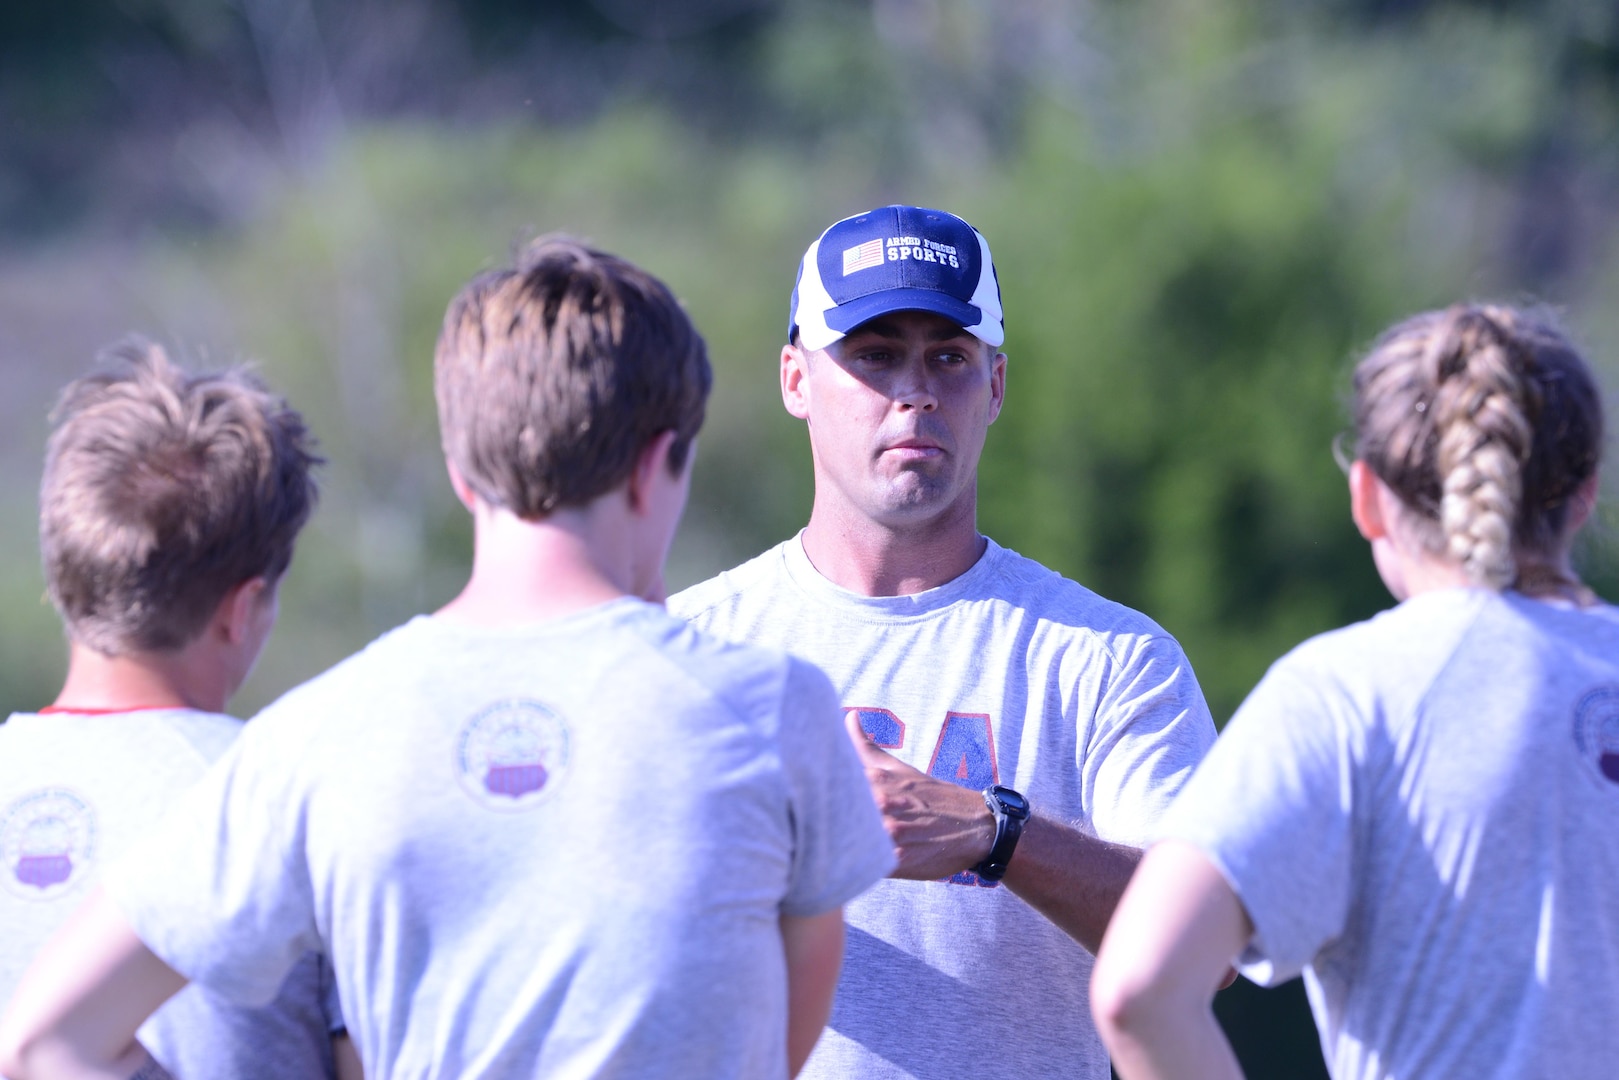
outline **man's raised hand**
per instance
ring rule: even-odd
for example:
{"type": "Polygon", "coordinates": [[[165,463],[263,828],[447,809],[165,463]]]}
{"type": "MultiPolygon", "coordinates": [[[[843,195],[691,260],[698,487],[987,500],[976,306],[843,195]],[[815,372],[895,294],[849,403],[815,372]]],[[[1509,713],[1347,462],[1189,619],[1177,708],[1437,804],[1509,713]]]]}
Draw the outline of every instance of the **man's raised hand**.
{"type": "Polygon", "coordinates": [[[856,711],[848,710],[845,716],[847,730],[855,745],[899,861],[892,877],[919,880],[944,878],[974,866],[988,855],[995,838],[995,821],[980,792],[926,775],[876,746],[864,732],[856,711]]]}

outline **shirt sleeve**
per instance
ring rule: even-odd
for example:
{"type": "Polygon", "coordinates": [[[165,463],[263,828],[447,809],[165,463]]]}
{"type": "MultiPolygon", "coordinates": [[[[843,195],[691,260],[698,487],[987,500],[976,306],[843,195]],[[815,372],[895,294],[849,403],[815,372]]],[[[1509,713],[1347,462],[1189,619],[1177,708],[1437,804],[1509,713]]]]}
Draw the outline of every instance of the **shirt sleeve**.
{"type": "Polygon", "coordinates": [[[1116,666],[1102,687],[1081,766],[1091,827],[1100,838],[1141,847],[1153,835],[1156,825],[1216,739],[1212,719],[1188,659],[1174,639],[1162,633],[1140,635],[1115,657],[1116,666]]]}
{"type": "Polygon", "coordinates": [[[867,889],[894,869],[896,856],[865,777],[864,770],[843,724],[843,712],[831,683],[817,667],[790,658],[781,707],[781,754],[788,785],[794,840],[791,881],[781,908],[784,914],[801,916],[831,911],[867,889]]]}
{"type": "Polygon", "coordinates": [[[321,946],[314,922],[311,888],[303,846],[304,803],[293,764],[275,752],[275,717],[265,717],[251,723],[238,741],[198,784],[177,799],[160,823],[109,869],[104,888],[144,944],[182,975],[241,1005],[257,1006],[269,1003],[300,956],[321,946]]]}
{"type": "Polygon", "coordinates": [[[1342,931],[1349,911],[1353,873],[1357,777],[1364,744],[1347,701],[1334,702],[1284,658],[1245,701],[1162,824],[1161,838],[1182,840],[1203,852],[1217,867],[1243,903],[1256,930],[1241,959],[1244,974],[1263,985],[1274,985],[1293,977],[1342,931]]]}

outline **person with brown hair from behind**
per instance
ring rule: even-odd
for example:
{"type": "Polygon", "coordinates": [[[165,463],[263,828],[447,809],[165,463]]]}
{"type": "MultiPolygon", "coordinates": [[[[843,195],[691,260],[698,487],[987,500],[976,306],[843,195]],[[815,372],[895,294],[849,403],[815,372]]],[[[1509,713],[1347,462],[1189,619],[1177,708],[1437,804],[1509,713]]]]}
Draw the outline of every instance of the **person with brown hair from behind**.
{"type": "Polygon", "coordinates": [[[1499,305],[1461,304],[1401,321],[1377,341],[1355,371],[1349,510],[1396,605],[1372,619],[1313,637],[1277,661],[1239,709],[1174,806],[1118,907],[1096,964],[1092,1002],[1121,1077],[1236,1077],[1239,1068],[1208,1006],[1218,978],[1236,957],[1251,978],[1270,985],[1303,973],[1330,1074],[1336,1078],[1611,1077],[1619,1058],[1619,829],[1619,776],[1607,751],[1619,729],[1619,612],[1579,580],[1572,563],[1573,540],[1594,511],[1603,443],[1603,401],[1588,363],[1547,315],[1499,305]]]}
{"type": "MultiPolygon", "coordinates": [[[[63,688],[49,708],[13,715],[0,729],[0,999],[10,998],[32,956],[93,887],[111,861],[134,844],[234,741],[243,725],[222,711],[250,672],[276,621],[278,588],[316,499],[313,444],[301,416],[245,369],[197,375],[178,368],[157,345],[133,339],[107,351],[100,369],[67,385],[55,412],[40,492],[40,538],[48,592],[67,629],[69,664],[63,688]]],[[[199,988],[185,991],[159,1010],[140,1031],[141,1042],[163,1068],[177,1077],[277,1078],[334,1075],[334,1032],[340,1057],[348,1053],[327,964],[314,952],[297,961],[270,1006],[247,1010],[199,988]]]]}
{"type": "Polygon", "coordinates": [[[192,814],[224,825],[205,837],[171,829],[124,863],[78,926],[49,948],[94,974],[67,980],[37,968],[28,986],[45,1001],[0,1020],[0,1065],[22,1080],[53,1076],[51,1057],[95,1057],[100,1076],[129,1077],[128,1037],[141,1014],[188,977],[245,999],[262,998],[301,950],[321,947],[331,956],[350,1029],[368,1072],[376,1076],[778,1079],[798,1070],[826,1021],[843,951],[842,904],[885,875],[895,858],[827,677],[781,652],[720,643],[667,614],[660,602],[664,561],[682,511],[711,379],[705,344],[665,285],[629,262],[567,239],[544,239],[466,286],[447,311],[434,361],[442,440],[452,486],[474,519],[473,565],[467,587],[438,613],[413,619],[257,716],[223,769],[189,797],[192,814]]]}

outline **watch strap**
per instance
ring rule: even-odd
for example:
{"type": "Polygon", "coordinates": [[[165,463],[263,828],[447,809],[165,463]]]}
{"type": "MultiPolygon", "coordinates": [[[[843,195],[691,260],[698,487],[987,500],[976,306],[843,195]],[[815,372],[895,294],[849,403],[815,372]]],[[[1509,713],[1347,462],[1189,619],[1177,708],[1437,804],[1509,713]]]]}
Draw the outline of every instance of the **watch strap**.
{"type": "Polygon", "coordinates": [[[1023,826],[1029,815],[1027,803],[1019,793],[999,785],[994,785],[982,791],[985,803],[994,816],[996,827],[995,836],[989,855],[970,869],[983,881],[998,882],[1003,878],[1022,832],[1023,826]],[[1011,803],[1001,795],[1002,791],[1017,802],[1011,803]]]}

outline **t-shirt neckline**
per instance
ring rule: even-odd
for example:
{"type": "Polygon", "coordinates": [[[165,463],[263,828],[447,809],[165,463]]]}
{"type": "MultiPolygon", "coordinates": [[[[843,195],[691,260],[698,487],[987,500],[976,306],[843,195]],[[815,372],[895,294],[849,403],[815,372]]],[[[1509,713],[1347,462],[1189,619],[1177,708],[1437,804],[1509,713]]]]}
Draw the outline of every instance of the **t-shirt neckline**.
{"type": "Polygon", "coordinates": [[[433,612],[418,614],[410,623],[431,628],[435,633],[478,638],[520,638],[553,636],[558,634],[575,635],[593,623],[613,621],[640,613],[656,606],[636,596],[623,595],[555,617],[513,625],[493,627],[444,618],[433,612]]]}
{"type": "Polygon", "coordinates": [[[950,581],[918,593],[899,596],[867,596],[845,588],[828,579],[813,565],[803,547],[804,532],[800,532],[782,545],[783,568],[789,580],[809,597],[822,603],[858,612],[866,617],[913,618],[934,614],[962,600],[987,594],[986,585],[998,572],[1006,550],[986,535],[984,551],[971,567],[950,581]]]}

